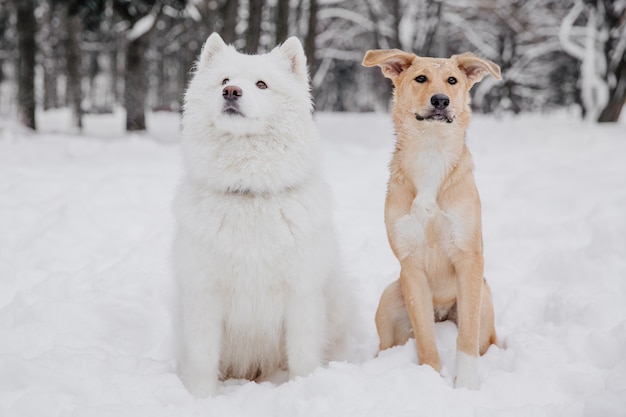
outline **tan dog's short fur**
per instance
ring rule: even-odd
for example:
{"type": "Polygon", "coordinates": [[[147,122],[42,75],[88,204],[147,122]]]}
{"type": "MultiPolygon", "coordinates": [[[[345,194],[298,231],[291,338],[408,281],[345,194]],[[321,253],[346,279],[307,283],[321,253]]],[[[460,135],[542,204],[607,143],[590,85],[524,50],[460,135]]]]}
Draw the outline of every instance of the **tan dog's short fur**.
{"type": "Polygon", "coordinates": [[[477,357],[496,341],[493,306],[489,287],[483,277],[483,258],[480,198],[474,181],[472,157],[465,143],[465,134],[471,117],[469,89],[487,73],[500,80],[500,69],[496,64],[467,53],[446,59],[426,58],[395,49],[393,50],[368,50],[363,61],[364,66],[380,66],[384,76],[392,80],[394,85],[393,120],[397,138],[396,148],[392,159],[385,208],[385,221],[390,246],[401,264],[400,278],[383,291],[376,315],[376,321],[381,350],[405,343],[414,333],[420,364],[427,364],[440,372],[441,362],[436,348],[434,322],[451,319],[458,325],[456,376],[456,386],[478,389],[477,357]]]}

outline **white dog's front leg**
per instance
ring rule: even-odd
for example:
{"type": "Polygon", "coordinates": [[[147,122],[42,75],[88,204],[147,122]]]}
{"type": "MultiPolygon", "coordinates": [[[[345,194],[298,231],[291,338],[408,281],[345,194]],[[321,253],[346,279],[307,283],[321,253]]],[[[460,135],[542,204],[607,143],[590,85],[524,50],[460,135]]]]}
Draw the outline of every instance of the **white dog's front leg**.
{"type": "Polygon", "coordinates": [[[309,374],[320,365],[325,338],[326,320],[326,310],[325,301],[322,295],[303,291],[297,294],[293,294],[288,302],[288,310],[286,316],[286,336],[287,358],[289,370],[289,377],[304,376],[309,374]]]}
{"type": "Polygon", "coordinates": [[[217,395],[217,390],[222,333],[222,315],[218,300],[210,295],[205,291],[196,292],[189,290],[181,294],[180,300],[179,325],[178,374],[181,380],[193,397],[202,398],[217,395]]]}

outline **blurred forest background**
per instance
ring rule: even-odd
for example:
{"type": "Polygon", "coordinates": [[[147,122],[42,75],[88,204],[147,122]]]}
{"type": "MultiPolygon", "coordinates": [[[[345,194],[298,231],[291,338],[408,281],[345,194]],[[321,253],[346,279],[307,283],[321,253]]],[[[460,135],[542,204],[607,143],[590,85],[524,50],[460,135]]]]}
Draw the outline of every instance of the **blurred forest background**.
{"type": "Polygon", "coordinates": [[[626,98],[626,0],[201,0],[0,0],[0,116],[16,117],[25,125],[36,129],[36,109],[71,108],[75,127],[81,128],[83,114],[110,112],[119,107],[126,109],[126,127],[129,131],[145,129],[145,111],[180,111],[182,95],[201,46],[210,33],[217,30],[227,42],[248,53],[264,53],[292,35],[302,40],[308,58],[316,109],[326,111],[368,111],[388,109],[390,86],[377,71],[360,66],[365,50],[377,48],[400,48],[425,56],[443,56],[470,51],[500,64],[504,78],[500,83],[489,77],[473,88],[473,105],[478,112],[541,112],[555,108],[576,106],[585,119],[595,122],[617,122],[626,98]]]}

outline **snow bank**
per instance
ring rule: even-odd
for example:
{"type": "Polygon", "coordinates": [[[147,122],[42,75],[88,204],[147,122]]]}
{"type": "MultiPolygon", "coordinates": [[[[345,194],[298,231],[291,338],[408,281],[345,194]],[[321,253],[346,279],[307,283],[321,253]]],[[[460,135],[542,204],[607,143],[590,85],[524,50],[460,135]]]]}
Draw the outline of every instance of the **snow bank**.
{"type": "Polygon", "coordinates": [[[562,416],[611,417],[626,416],[626,168],[626,137],[624,125],[592,126],[565,116],[526,116],[516,119],[475,118],[467,138],[476,161],[476,176],[483,203],[486,274],[492,288],[501,347],[493,347],[478,361],[482,388],[476,392],[452,388],[456,327],[448,322],[437,325],[437,337],[443,363],[443,378],[429,368],[417,366],[414,341],[375,356],[377,340],[373,317],[381,290],[398,275],[399,266],[388,247],[383,224],[383,207],[388,163],[393,146],[393,133],[388,115],[317,114],[316,119],[324,140],[326,174],[333,187],[345,270],[354,281],[363,312],[353,319],[366,328],[361,349],[365,357],[349,363],[332,363],[309,376],[285,383],[226,381],[215,399],[193,400],[172,371],[170,317],[172,279],[169,267],[169,248],[174,226],[169,204],[181,173],[178,146],[178,116],[169,114],[150,115],[148,134],[124,136],[122,115],[85,116],[85,136],[67,135],[66,113],[46,113],[39,118],[43,133],[32,134],[4,120],[0,125],[0,415],[21,417],[58,416],[353,416],[562,416]]]}

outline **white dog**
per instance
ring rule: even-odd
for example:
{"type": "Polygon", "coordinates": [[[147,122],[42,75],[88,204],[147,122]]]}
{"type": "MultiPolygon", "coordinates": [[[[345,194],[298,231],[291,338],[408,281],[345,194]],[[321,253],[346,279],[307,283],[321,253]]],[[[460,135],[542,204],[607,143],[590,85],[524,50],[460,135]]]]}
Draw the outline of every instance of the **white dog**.
{"type": "Polygon", "coordinates": [[[347,291],[338,271],[338,255],[332,222],[330,190],[319,173],[317,135],[314,127],[306,59],[300,42],[294,37],[265,55],[241,55],[214,33],[206,41],[185,97],[182,147],[186,173],[174,204],[178,227],[174,247],[174,259],[178,288],[177,340],[179,377],[194,396],[203,397],[216,394],[218,378],[244,378],[255,380],[268,376],[280,369],[287,369],[290,377],[305,376],[345,347],[347,291]]]}

